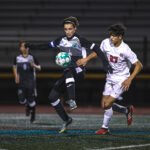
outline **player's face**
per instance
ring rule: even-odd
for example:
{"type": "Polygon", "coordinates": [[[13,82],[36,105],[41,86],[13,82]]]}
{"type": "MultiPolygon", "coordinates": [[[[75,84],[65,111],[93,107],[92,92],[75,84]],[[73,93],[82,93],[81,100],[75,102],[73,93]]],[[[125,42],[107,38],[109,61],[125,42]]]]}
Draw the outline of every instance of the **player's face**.
{"type": "Polygon", "coordinates": [[[122,40],[122,36],[120,35],[121,36],[112,35],[114,34],[110,35],[110,39],[112,43],[116,46],[119,46],[122,40]]]}
{"type": "Polygon", "coordinates": [[[27,48],[25,48],[25,43],[22,43],[20,47],[20,50],[23,54],[27,54],[29,49],[27,48]]]}
{"type": "Polygon", "coordinates": [[[75,27],[71,24],[64,24],[64,30],[67,37],[70,38],[73,36],[76,31],[77,28],[75,27]]]}

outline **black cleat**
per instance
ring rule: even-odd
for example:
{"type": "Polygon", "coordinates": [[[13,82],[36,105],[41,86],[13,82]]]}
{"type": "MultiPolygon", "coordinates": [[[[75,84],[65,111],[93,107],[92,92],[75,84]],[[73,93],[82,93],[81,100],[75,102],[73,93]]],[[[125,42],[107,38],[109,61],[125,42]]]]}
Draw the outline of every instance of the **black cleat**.
{"type": "Polygon", "coordinates": [[[70,107],[71,111],[72,110],[77,108],[76,102],[75,101],[71,99],[71,100],[66,101],[66,102],[70,107]]]}

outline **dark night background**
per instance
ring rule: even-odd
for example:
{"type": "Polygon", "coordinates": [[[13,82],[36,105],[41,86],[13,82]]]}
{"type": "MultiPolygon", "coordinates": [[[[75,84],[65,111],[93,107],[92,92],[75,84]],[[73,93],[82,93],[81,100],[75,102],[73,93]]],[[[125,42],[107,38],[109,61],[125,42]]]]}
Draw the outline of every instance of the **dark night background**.
{"type": "MultiPolygon", "coordinates": [[[[126,105],[131,104],[138,106],[150,106],[149,94],[150,90],[150,54],[149,50],[150,46],[150,0],[0,0],[0,95],[0,104],[14,105],[18,104],[17,95],[17,88],[14,82],[14,79],[12,75],[12,66],[15,55],[19,53],[18,45],[20,41],[25,40],[34,43],[45,43],[53,40],[63,34],[63,30],[62,23],[63,19],[69,16],[75,16],[78,18],[80,25],[77,32],[88,39],[97,43],[100,44],[101,40],[107,37],[107,29],[111,24],[121,22],[127,27],[127,31],[124,40],[138,56],[144,67],[138,78],[135,79],[132,84],[129,91],[123,95],[126,105]]],[[[43,75],[55,73],[59,75],[63,71],[55,63],[55,56],[57,53],[57,49],[52,49],[41,51],[39,50],[30,52],[37,57],[42,67],[42,71],[38,73],[39,75],[37,79],[38,97],[37,99],[38,105],[49,105],[48,96],[50,90],[57,79],[55,76],[46,77],[43,75]]],[[[76,87],[76,96],[78,105],[87,106],[87,105],[96,106],[100,105],[100,101],[105,81],[105,78],[88,78],[88,77],[76,87]]],[[[86,74],[104,74],[100,59],[93,59],[87,66],[86,74]]]]}

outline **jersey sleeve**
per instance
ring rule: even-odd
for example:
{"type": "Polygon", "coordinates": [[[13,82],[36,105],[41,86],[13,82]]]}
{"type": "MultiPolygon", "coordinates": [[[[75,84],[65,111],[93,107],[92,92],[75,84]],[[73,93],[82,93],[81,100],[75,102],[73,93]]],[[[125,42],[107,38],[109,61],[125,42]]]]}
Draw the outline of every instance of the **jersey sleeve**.
{"type": "Polygon", "coordinates": [[[127,46],[127,50],[125,56],[126,56],[126,60],[127,59],[133,64],[138,61],[137,55],[127,46]]]}
{"type": "Polygon", "coordinates": [[[102,61],[104,70],[107,72],[108,72],[112,73],[112,69],[110,65],[109,64],[108,60],[104,53],[97,44],[87,41],[89,40],[84,39],[80,40],[83,42],[81,44],[87,48],[88,48],[93,51],[97,53],[97,54],[100,58],[102,61]]]}
{"type": "Polygon", "coordinates": [[[86,39],[82,37],[80,37],[81,46],[94,51],[97,53],[99,48],[98,49],[98,45],[94,44],[96,43],[91,42],[86,39]]]}
{"type": "Polygon", "coordinates": [[[50,48],[49,44],[47,43],[40,44],[36,44],[26,43],[25,46],[26,48],[30,48],[32,50],[46,50],[50,48]]]}
{"type": "Polygon", "coordinates": [[[49,47],[52,48],[59,46],[59,44],[63,36],[59,37],[56,39],[50,42],[49,43],[49,47]]]}
{"type": "Polygon", "coordinates": [[[102,52],[105,52],[104,47],[104,41],[102,41],[100,45],[100,48],[102,52]]]}

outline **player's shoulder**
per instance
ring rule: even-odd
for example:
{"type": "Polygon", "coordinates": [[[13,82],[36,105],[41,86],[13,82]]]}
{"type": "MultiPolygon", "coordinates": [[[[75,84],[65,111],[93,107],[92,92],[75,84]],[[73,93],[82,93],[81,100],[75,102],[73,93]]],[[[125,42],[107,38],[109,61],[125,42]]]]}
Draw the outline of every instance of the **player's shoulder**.
{"type": "Polygon", "coordinates": [[[100,46],[101,48],[108,47],[110,44],[110,40],[111,39],[107,38],[103,40],[102,39],[100,46]]]}
{"type": "Polygon", "coordinates": [[[126,52],[131,51],[131,49],[128,44],[123,41],[122,40],[122,45],[121,45],[123,50],[126,52]]]}
{"type": "Polygon", "coordinates": [[[19,54],[17,54],[13,57],[17,58],[19,58],[23,57],[21,53],[19,54]]]}
{"type": "Polygon", "coordinates": [[[36,56],[32,55],[34,54],[29,53],[28,58],[29,59],[36,59],[36,56]]]}
{"type": "Polygon", "coordinates": [[[57,37],[54,41],[55,44],[58,45],[59,45],[59,44],[61,40],[66,38],[66,36],[65,35],[61,35],[57,37]]]}
{"type": "Polygon", "coordinates": [[[74,37],[79,39],[81,41],[87,41],[87,38],[77,33],[75,33],[74,37]]]}
{"type": "Polygon", "coordinates": [[[107,43],[110,42],[110,39],[108,38],[105,38],[105,39],[101,41],[107,43]]]}
{"type": "Polygon", "coordinates": [[[102,40],[101,44],[105,45],[103,44],[107,45],[110,45],[110,40],[111,39],[107,38],[103,40],[102,40]]]}

